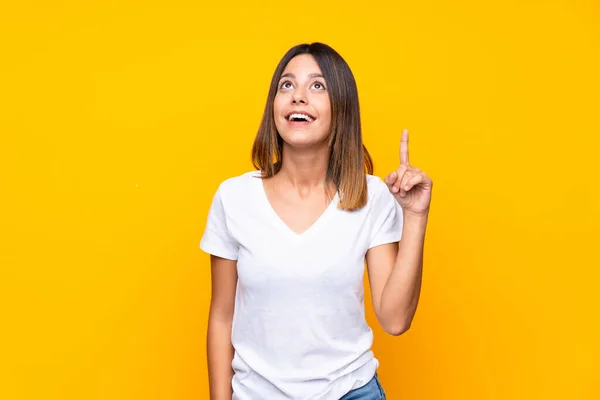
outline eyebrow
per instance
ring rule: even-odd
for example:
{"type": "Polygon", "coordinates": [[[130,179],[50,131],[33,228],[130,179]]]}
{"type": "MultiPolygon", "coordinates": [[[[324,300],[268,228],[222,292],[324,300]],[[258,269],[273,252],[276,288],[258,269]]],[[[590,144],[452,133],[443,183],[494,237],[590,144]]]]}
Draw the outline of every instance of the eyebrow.
{"type": "MultiPolygon", "coordinates": [[[[315,78],[317,77],[324,78],[324,76],[322,74],[318,73],[312,73],[308,75],[308,78],[315,78]]],[[[287,74],[283,74],[280,79],[282,78],[289,77],[293,78],[294,79],[296,78],[294,74],[292,73],[285,73],[287,74]]]]}

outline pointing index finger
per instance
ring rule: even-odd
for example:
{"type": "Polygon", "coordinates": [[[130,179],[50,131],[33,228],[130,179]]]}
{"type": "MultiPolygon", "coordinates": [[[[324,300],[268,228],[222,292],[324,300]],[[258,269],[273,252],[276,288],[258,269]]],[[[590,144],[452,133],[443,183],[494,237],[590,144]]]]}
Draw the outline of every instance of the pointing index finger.
{"type": "Polygon", "coordinates": [[[402,137],[400,147],[400,164],[403,165],[409,165],[408,143],[408,130],[404,128],[402,135],[402,137]]]}

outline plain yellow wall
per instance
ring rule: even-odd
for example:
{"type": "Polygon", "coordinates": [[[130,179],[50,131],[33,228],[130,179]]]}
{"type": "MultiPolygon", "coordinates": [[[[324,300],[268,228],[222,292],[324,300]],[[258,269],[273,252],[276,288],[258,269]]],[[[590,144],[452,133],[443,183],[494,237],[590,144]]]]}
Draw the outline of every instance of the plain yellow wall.
{"type": "Polygon", "coordinates": [[[348,61],[358,82],[365,141],[375,160],[376,174],[382,177],[396,167],[401,128],[410,129],[411,162],[434,178],[433,200],[426,242],[424,278],[419,308],[411,329],[400,337],[387,336],[374,320],[370,302],[367,306],[383,384],[391,399],[600,399],[599,190],[600,5],[594,1],[259,2],[119,1],[4,1],[0,4],[0,200],[2,204],[0,254],[0,399],[105,399],[204,399],[208,397],[205,352],[205,333],[210,290],[209,259],[198,247],[212,195],[222,179],[251,170],[249,151],[262,114],[271,75],[286,50],[301,42],[321,41],[332,45],[348,61]]]}

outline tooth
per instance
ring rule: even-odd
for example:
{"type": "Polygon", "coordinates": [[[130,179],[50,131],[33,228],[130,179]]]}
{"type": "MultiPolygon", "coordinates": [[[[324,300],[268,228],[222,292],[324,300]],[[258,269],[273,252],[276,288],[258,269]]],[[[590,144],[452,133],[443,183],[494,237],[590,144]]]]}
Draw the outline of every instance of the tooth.
{"type": "Polygon", "coordinates": [[[312,122],[313,120],[314,119],[308,116],[308,115],[296,113],[292,113],[288,118],[290,121],[295,118],[301,118],[307,121],[308,122],[312,122]]]}

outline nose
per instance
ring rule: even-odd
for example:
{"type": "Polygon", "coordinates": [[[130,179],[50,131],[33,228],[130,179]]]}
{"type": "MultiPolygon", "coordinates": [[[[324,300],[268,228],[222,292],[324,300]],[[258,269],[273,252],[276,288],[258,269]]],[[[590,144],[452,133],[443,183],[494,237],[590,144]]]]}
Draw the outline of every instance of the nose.
{"type": "Polygon", "coordinates": [[[292,102],[293,104],[297,104],[301,103],[306,104],[307,102],[307,100],[304,91],[300,89],[301,90],[296,90],[292,95],[292,102]]]}

